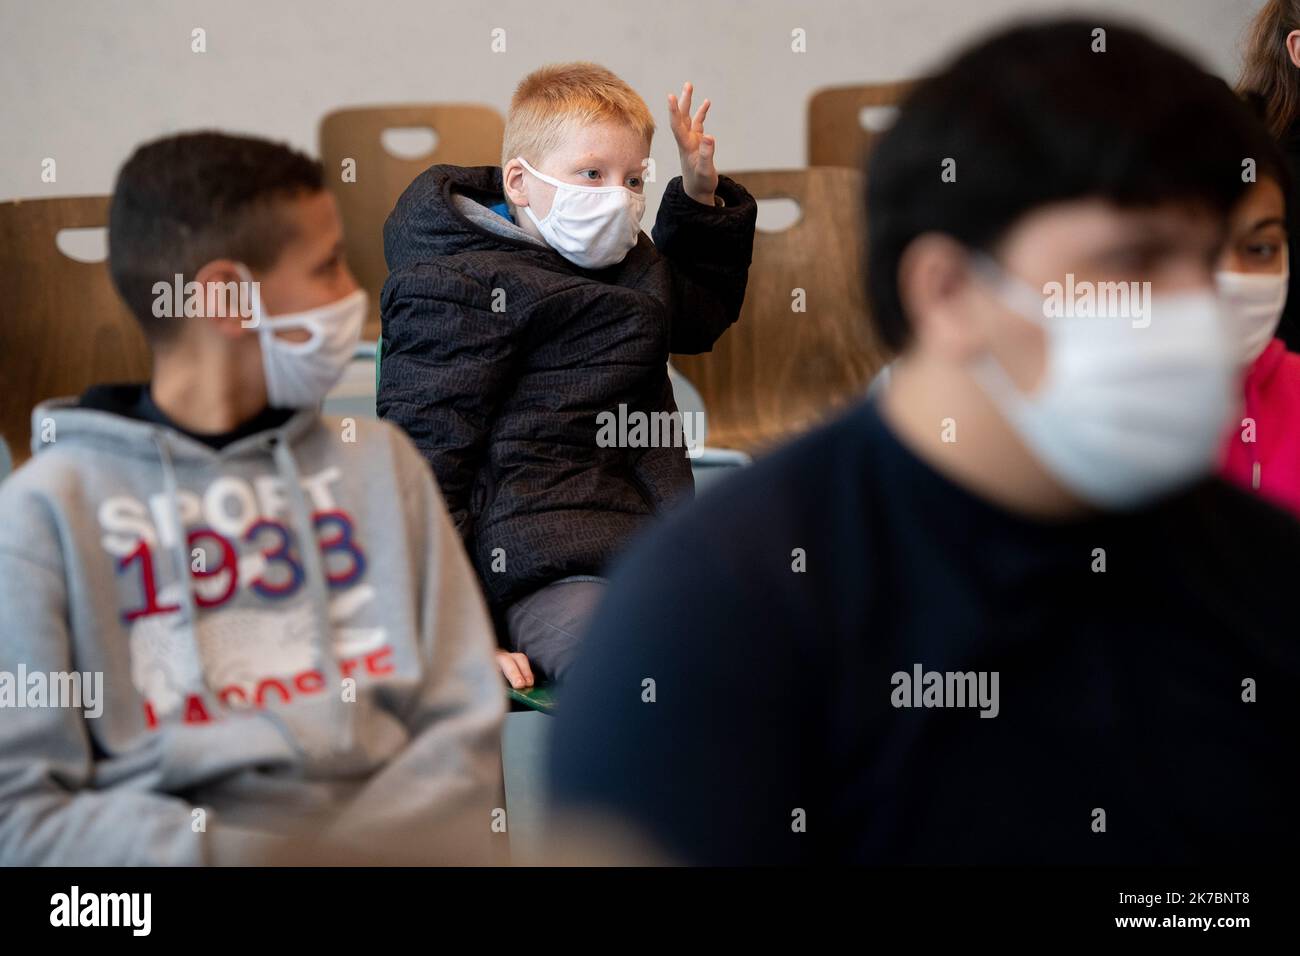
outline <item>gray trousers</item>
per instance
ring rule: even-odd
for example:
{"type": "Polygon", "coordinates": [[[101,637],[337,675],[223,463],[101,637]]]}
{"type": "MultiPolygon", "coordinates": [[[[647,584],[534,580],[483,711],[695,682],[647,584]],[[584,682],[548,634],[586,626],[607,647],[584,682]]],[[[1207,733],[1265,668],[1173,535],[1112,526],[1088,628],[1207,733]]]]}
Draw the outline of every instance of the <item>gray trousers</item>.
{"type": "Polygon", "coordinates": [[[565,578],[543,587],[509,607],[505,613],[511,649],[522,653],[528,658],[536,681],[558,682],[562,681],[606,586],[606,579],[585,575],[565,578]]]}

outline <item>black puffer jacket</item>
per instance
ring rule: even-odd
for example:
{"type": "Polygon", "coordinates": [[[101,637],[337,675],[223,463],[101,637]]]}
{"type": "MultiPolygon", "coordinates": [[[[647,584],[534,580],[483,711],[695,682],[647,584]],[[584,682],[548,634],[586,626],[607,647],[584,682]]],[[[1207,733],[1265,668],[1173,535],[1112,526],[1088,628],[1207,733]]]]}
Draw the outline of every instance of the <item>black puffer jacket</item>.
{"type": "Polygon", "coordinates": [[[598,413],[676,411],[666,367],[669,352],[706,352],[739,315],[747,283],[757,206],[745,188],[723,176],[717,192],[724,205],[710,209],[686,196],[679,177],[669,183],[658,212],[653,243],[644,234],[623,262],[603,270],[582,270],[484,207],[504,202],[500,168],[436,166],[424,171],[404,193],[385,224],[385,252],[390,274],[382,293],[383,354],[377,412],[406,431],[431,464],[496,613],[540,587],[571,574],[597,574],[649,516],[677,496],[694,493],[689,460],[681,448],[598,447],[598,413]]]}

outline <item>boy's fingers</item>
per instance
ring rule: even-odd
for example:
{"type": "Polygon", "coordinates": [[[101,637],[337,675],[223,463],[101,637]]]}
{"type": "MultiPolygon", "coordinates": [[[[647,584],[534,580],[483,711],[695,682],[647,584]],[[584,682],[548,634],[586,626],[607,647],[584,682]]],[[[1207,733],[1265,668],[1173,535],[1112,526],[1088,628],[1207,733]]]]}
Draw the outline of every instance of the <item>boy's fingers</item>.
{"type": "Polygon", "coordinates": [[[530,687],[536,682],[530,664],[526,655],[521,652],[518,652],[513,655],[519,668],[520,673],[526,684],[530,687]]]}
{"type": "Polygon", "coordinates": [[[513,688],[519,689],[525,686],[523,675],[514,659],[514,655],[507,652],[498,652],[497,657],[498,664],[502,672],[513,688]]]}
{"type": "Polygon", "coordinates": [[[677,97],[673,94],[669,94],[668,97],[670,112],[670,124],[675,136],[680,136],[680,128],[682,124],[682,120],[677,97]]]}
{"type": "Polygon", "coordinates": [[[693,93],[693,88],[690,82],[686,82],[683,86],[681,98],[681,113],[683,120],[688,120],[691,114],[690,112],[693,93]]]}
{"type": "Polygon", "coordinates": [[[693,122],[693,129],[702,130],[704,121],[711,104],[710,100],[706,99],[697,112],[693,122]]]}

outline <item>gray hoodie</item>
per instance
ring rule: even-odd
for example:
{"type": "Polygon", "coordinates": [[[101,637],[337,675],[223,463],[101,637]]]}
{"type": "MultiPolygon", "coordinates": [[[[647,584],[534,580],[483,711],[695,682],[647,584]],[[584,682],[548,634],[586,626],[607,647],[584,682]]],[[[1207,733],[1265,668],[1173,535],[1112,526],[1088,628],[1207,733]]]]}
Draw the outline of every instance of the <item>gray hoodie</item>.
{"type": "Polygon", "coordinates": [[[490,624],[478,587],[429,469],[404,435],[383,423],[298,413],[280,428],[239,439],[218,452],[172,429],[58,400],[33,412],[34,459],[0,484],[0,864],[186,864],[259,862],[310,840],[382,860],[398,850],[407,861],[477,860],[492,852],[501,787],[499,740],[504,701],[490,624]]]}

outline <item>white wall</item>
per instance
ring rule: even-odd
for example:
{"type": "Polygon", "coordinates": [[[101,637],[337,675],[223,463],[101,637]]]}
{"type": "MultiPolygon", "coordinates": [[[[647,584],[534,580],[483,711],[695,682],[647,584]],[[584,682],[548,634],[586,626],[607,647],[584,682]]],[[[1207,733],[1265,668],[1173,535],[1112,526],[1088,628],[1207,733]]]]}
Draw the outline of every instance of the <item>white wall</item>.
{"type": "MultiPolygon", "coordinates": [[[[662,125],[654,147],[662,184],[677,172],[676,152],[663,120],[666,94],[688,78],[715,103],[707,127],[719,137],[718,167],[728,169],[800,166],[805,160],[804,110],[811,90],[828,85],[916,76],[957,44],[1013,14],[1099,8],[1065,0],[664,0],[581,2],[574,0],[134,0],[0,0],[0,199],[109,192],[116,168],[137,142],[187,127],[216,127],[276,137],[315,152],[317,122],[324,113],[342,105],[475,100],[504,110],[518,78],[542,63],[578,58],[600,61],[624,77],[644,96],[662,125]],[[807,31],[808,53],[792,54],[789,35],[796,26],[807,31]],[[207,53],[191,53],[190,33],[197,26],[207,30],[207,53]],[[490,52],[490,33],[495,26],[506,29],[507,52],[490,52]],[[56,158],[57,183],[41,183],[41,161],[56,158]]],[[[1125,17],[1157,27],[1227,78],[1236,74],[1242,30],[1263,0],[1130,0],[1119,7],[1125,17]]]]}

